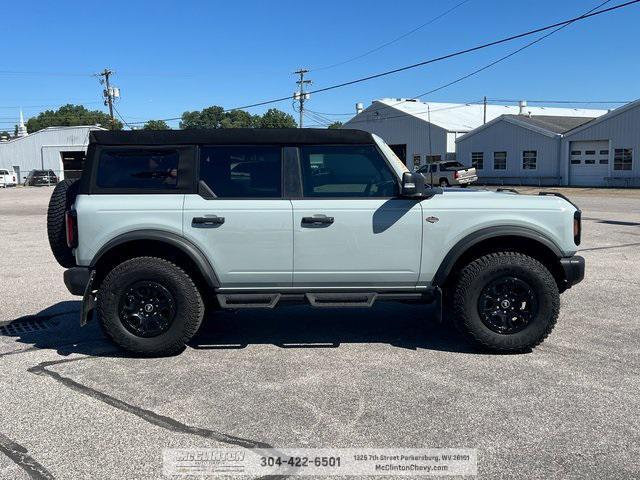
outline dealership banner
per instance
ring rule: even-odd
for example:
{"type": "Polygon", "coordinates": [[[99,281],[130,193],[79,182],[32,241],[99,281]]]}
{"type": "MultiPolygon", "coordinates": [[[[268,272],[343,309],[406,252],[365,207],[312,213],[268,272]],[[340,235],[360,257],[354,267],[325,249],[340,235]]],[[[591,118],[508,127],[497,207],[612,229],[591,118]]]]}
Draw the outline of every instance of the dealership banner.
{"type": "Polygon", "coordinates": [[[477,475],[477,449],[367,448],[311,448],[255,449],[233,448],[185,448],[183,449],[164,449],[163,454],[163,474],[169,476],[242,476],[289,475],[340,476],[394,476],[470,476],[477,475]]]}

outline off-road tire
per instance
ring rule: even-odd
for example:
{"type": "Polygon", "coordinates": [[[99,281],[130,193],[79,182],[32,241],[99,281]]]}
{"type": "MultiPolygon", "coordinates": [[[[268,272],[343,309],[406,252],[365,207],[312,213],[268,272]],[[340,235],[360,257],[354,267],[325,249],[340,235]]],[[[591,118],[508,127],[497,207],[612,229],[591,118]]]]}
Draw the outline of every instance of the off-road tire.
{"type": "Polygon", "coordinates": [[[204,314],[204,305],[200,292],[189,275],[177,265],[165,259],[153,257],[137,257],[125,261],[112,269],[106,276],[99,288],[97,298],[97,312],[100,325],[107,336],[120,347],[135,354],[146,356],[164,356],[179,353],[185,348],[185,344],[195,335],[201,324],[204,314]],[[157,336],[147,338],[134,335],[121,322],[118,311],[121,298],[129,285],[144,280],[157,282],[170,291],[175,299],[176,313],[167,331],[157,336]]]}
{"type": "Polygon", "coordinates": [[[538,345],[548,336],[555,326],[559,312],[560,302],[558,287],[554,278],[547,268],[535,259],[522,253],[506,251],[488,254],[470,262],[459,273],[447,308],[452,310],[454,324],[458,331],[474,343],[487,350],[505,353],[527,352],[538,345]],[[501,334],[492,330],[482,322],[478,307],[478,299],[484,287],[501,276],[512,276],[523,280],[530,285],[537,298],[537,312],[523,330],[509,334],[501,334]]]}
{"type": "Polygon", "coordinates": [[[439,186],[445,188],[451,186],[446,178],[441,178],[439,181],[439,186]]]}
{"type": "Polygon", "coordinates": [[[72,249],[67,246],[65,218],[65,214],[71,207],[75,201],[78,191],[79,183],[75,180],[65,179],[58,183],[53,191],[49,202],[47,214],[47,230],[50,247],[53,254],[56,260],[62,267],[69,268],[76,266],[75,257],[73,256],[72,249]]]}

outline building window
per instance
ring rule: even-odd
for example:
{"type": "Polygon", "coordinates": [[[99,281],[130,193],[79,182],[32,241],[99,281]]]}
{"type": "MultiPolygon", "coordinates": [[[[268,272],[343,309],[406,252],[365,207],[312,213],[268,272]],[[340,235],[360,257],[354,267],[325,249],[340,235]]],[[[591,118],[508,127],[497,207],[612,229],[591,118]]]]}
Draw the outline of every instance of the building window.
{"type": "Polygon", "coordinates": [[[601,165],[606,164],[610,163],[608,159],[600,159],[599,162],[601,165]]]}
{"type": "Polygon", "coordinates": [[[579,159],[572,159],[571,162],[572,165],[577,165],[581,164],[581,160],[579,159]]]}
{"type": "Polygon", "coordinates": [[[585,159],[585,164],[591,165],[596,163],[595,160],[596,159],[585,159]]]}
{"type": "Polygon", "coordinates": [[[596,151],[594,150],[586,150],[585,153],[585,155],[595,155],[596,151]]]}
{"type": "Polygon", "coordinates": [[[440,162],[441,160],[441,155],[426,155],[425,159],[427,164],[431,163],[440,162]]]}
{"type": "Polygon", "coordinates": [[[522,166],[523,170],[537,170],[537,151],[532,150],[530,151],[523,151],[522,158],[522,166]]]}
{"type": "Polygon", "coordinates": [[[471,157],[471,161],[472,167],[476,168],[476,170],[483,170],[484,166],[484,157],[483,152],[472,152],[471,157]]]}
{"type": "Polygon", "coordinates": [[[614,149],[614,170],[624,170],[628,171],[632,170],[632,149],[628,148],[624,148],[620,149],[614,149]]]}
{"type": "Polygon", "coordinates": [[[421,155],[419,154],[414,154],[413,157],[413,162],[414,168],[420,167],[421,163],[421,155]]]}
{"type": "Polygon", "coordinates": [[[609,154],[609,150],[600,150],[599,153],[601,155],[607,155],[609,154]]]}
{"type": "Polygon", "coordinates": [[[494,152],[494,164],[493,166],[494,170],[506,170],[507,160],[507,152],[501,151],[503,152],[494,152]]]}
{"type": "Polygon", "coordinates": [[[572,150],[571,153],[571,155],[581,155],[581,151],[577,150],[572,150]]]}

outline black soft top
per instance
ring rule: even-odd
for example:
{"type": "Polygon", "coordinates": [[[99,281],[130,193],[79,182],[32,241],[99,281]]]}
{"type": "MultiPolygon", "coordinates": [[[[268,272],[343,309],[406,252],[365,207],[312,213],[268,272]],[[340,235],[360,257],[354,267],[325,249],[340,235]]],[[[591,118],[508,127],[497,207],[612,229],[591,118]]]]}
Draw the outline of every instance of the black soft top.
{"type": "Polygon", "coordinates": [[[373,144],[374,140],[369,132],[352,129],[300,129],[296,128],[284,129],[251,129],[247,128],[237,129],[230,129],[159,130],[125,131],[90,131],[90,143],[101,145],[170,145],[209,144],[240,145],[281,144],[373,144]]]}

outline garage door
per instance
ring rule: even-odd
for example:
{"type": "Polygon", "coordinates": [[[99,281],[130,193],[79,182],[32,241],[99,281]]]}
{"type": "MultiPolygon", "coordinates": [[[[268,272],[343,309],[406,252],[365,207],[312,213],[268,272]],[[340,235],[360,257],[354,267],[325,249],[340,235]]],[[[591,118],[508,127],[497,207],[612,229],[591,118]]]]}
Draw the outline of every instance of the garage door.
{"type": "Polygon", "coordinates": [[[570,147],[570,169],[569,184],[573,185],[596,186],[605,184],[605,177],[609,176],[609,141],[581,141],[579,142],[571,142],[570,147]]]}

